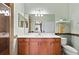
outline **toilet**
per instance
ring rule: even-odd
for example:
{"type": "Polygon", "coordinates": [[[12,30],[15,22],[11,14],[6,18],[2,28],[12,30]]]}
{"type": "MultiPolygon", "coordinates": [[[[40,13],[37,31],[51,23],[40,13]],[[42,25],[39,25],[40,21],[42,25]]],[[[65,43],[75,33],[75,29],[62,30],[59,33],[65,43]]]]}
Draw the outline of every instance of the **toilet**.
{"type": "Polygon", "coordinates": [[[67,44],[67,38],[61,38],[61,44],[63,48],[64,54],[69,55],[78,55],[78,51],[74,48],[68,45],[67,44]]]}

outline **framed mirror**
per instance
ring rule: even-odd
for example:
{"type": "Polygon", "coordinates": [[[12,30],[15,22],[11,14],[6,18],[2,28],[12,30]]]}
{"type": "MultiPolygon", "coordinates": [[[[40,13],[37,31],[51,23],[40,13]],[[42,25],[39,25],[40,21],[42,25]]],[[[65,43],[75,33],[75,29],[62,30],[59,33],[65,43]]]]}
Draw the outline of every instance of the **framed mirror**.
{"type": "Polygon", "coordinates": [[[34,15],[36,14],[29,14],[30,18],[30,21],[29,19],[30,22],[29,23],[30,27],[29,25],[30,31],[28,32],[34,33],[39,32],[50,33],[54,33],[55,31],[55,14],[43,14],[43,16],[42,17],[36,16],[34,15]]]}

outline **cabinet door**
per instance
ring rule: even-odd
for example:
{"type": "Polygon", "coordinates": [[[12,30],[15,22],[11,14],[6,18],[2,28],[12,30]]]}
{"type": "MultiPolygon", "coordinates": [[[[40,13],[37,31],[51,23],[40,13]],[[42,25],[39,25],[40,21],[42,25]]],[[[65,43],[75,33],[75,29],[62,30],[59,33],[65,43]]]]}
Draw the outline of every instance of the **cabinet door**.
{"type": "Polygon", "coordinates": [[[54,45],[55,41],[55,39],[51,38],[49,38],[48,41],[48,54],[50,55],[54,55],[55,53],[55,45],[54,47],[55,43],[54,45]]]}
{"type": "Polygon", "coordinates": [[[29,43],[30,45],[29,39],[20,39],[22,38],[18,39],[18,54],[23,55],[28,55],[29,53],[29,43]]]}
{"type": "Polygon", "coordinates": [[[41,41],[39,43],[39,54],[42,55],[48,55],[48,50],[49,46],[48,48],[48,43],[47,39],[41,39],[41,41]]]}
{"type": "Polygon", "coordinates": [[[32,39],[31,37],[30,42],[30,54],[33,55],[38,55],[39,51],[38,53],[39,47],[39,41],[42,39],[34,38],[32,39]]]}
{"type": "Polygon", "coordinates": [[[61,39],[51,38],[53,39],[48,39],[49,49],[48,47],[49,53],[47,54],[54,55],[60,55],[61,53],[61,39]]]}
{"type": "Polygon", "coordinates": [[[55,49],[55,54],[57,55],[61,55],[61,39],[55,39],[55,45],[54,43],[55,49]]]}

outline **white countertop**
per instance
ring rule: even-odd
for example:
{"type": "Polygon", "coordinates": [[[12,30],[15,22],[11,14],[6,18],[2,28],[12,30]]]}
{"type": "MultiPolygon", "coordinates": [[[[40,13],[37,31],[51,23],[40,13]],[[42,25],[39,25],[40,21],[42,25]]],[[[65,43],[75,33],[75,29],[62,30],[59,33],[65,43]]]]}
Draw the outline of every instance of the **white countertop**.
{"type": "Polygon", "coordinates": [[[18,38],[61,38],[61,37],[56,35],[52,33],[28,33],[25,35],[18,35],[18,38]]]}

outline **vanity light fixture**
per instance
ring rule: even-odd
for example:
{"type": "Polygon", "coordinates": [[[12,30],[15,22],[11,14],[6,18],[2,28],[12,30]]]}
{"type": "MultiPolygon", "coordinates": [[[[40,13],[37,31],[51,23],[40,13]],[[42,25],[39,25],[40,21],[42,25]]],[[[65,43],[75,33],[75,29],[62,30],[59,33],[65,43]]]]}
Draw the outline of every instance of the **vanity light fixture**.
{"type": "Polygon", "coordinates": [[[9,16],[9,11],[7,10],[0,10],[0,14],[4,14],[5,16],[9,16]]]}
{"type": "Polygon", "coordinates": [[[35,16],[38,16],[36,13],[35,16]]]}
{"type": "Polygon", "coordinates": [[[38,8],[33,10],[32,11],[31,9],[30,14],[33,14],[38,17],[43,17],[45,15],[43,14],[48,14],[47,10],[45,9],[38,8]]]}
{"type": "Polygon", "coordinates": [[[42,14],[35,14],[35,16],[42,17],[44,15],[42,14]]]}
{"type": "Polygon", "coordinates": [[[38,10],[36,11],[35,12],[35,16],[42,17],[43,15],[43,11],[39,10],[38,10]]]}

